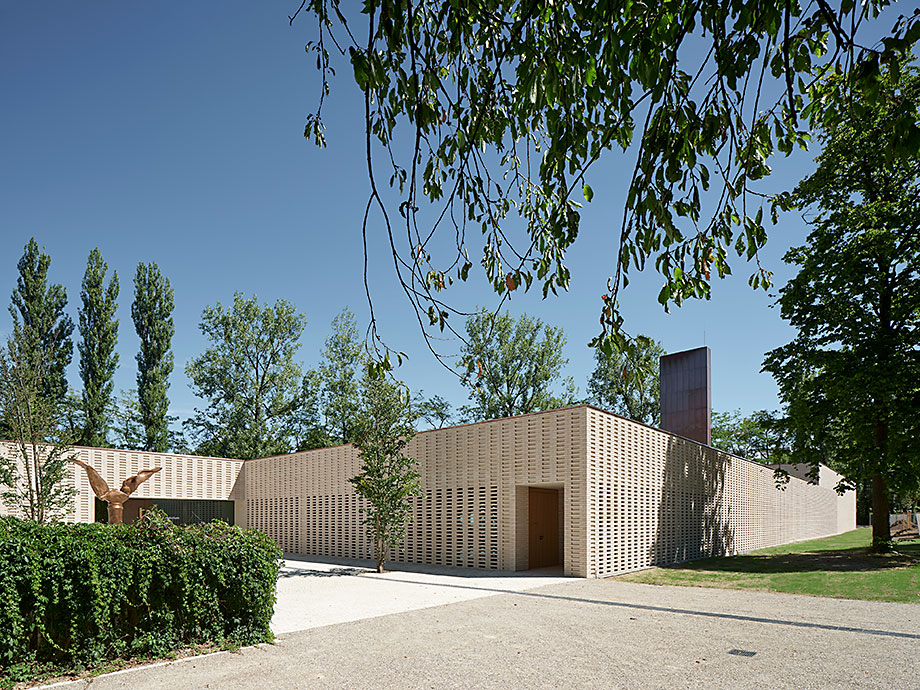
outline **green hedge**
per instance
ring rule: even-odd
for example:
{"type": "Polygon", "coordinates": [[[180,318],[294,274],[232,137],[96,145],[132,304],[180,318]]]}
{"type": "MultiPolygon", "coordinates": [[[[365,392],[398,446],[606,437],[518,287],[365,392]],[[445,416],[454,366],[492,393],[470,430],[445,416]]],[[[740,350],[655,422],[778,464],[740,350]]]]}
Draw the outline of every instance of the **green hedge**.
{"type": "Polygon", "coordinates": [[[242,529],[217,522],[183,527],[175,526],[161,511],[151,510],[135,525],[73,524],[60,523],[41,525],[13,518],[0,518],[0,667],[8,678],[12,669],[25,665],[64,668],[92,667],[110,659],[140,656],[162,656],[175,649],[210,641],[224,645],[243,645],[272,640],[269,624],[273,611],[281,552],[276,543],[259,531],[242,529]]]}

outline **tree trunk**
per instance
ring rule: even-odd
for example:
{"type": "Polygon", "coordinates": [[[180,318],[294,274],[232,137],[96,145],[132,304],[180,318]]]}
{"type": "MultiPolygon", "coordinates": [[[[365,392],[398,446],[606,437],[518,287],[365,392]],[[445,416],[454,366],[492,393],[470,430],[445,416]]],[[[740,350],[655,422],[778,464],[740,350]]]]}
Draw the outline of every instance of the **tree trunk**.
{"type": "Polygon", "coordinates": [[[890,551],[891,534],[889,516],[890,512],[888,490],[885,480],[881,474],[875,474],[872,478],[872,548],[876,551],[890,551]]]}

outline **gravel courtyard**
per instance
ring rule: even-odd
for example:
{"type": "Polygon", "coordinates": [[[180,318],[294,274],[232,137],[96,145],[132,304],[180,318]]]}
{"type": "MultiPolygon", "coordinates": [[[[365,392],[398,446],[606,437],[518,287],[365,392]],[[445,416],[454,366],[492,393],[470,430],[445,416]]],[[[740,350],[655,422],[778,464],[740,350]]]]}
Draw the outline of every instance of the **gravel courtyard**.
{"type": "MultiPolygon", "coordinates": [[[[404,572],[391,575],[387,590],[414,589],[430,601],[433,589],[473,593],[478,597],[396,613],[279,634],[277,643],[157,665],[65,684],[71,688],[274,688],[474,688],[483,687],[636,688],[920,688],[920,605],[827,599],[769,593],[645,585],[612,580],[571,580],[515,591],[501,584],[502,576],[481,578],[445,574],[404,572]]],[[[347,587],[364,588],[364,606],[380,590],[380,576],[373,574],[316,576],[309,586],[345,579],[330,590],[332,602],[342,602],[347,587]]],[[[308,602],[281,595],[275,625],[285,606],[309,607],[308,602]]],[[[310,594],[319,610],[325,603],[321,585],[310,594]]]]}

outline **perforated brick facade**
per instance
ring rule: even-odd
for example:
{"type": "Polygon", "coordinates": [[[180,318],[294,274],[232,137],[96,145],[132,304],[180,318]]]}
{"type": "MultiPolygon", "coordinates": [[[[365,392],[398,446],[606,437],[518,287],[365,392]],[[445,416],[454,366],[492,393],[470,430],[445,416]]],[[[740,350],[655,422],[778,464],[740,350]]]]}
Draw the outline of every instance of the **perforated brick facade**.
{"type": "MultiPolygon", "coordinates": [[[[401,561],[496,569],[526,569],[527,512],[526,493],[521,496],[520,487],[544,486],[561,490],[563,563],[567,573],[586,573],[585,537],[587,526],[585,511],[585,407],[560,410],[424,432],[413,438],[405,452],[418,459],[424,495],[415,501],[414,518],[396,558],[401,561]]],[[[263,528],[290,552],[345,557],[366,557],[370,555],[366,534],[360,523],[360,501],[347,480],[359,472],[358,452],[351,446],[339,446],[246,462],[244,474],[247,525],[263,528]]]]}
{"type": "MultiPolygon", "coordinates": [[[[161,471],[139,486],[131,498],[164,498],[238,500],[242,498],[238,491],[234,492],[243,462],[238,460],[125,450],[75,447],[70,453],[94,468],[111,488],[120,488],[123,480],[143,470],[161,466],[161,471]]],[[[73,509],[65,519],[72,522],[93,522],[95,517],[94,496],[85,472],[82,468],[71,463],[68,470],[67,482],[78,490],[73,509]]],[[[7,457],[17,457],[11,443],[1,443],[0,450],[7,457]]],[[[7,509],[0,504],[0,515],[7,509]]],[[[237,506],[238,513],[243,506],[237,506]]]]}
{"type": "MultiPolygon", "coordinates": [[[[855,527],[855,497],[835,495],[836,474],[824,467],[818,487],[794,478],[783,492],[775,488],[772,469],[588,406],[582,406],[419,433],[406,450],[419,461],[425,495],[416,502],[415,515],[397,559],[412,562],[515,570],[528,568],[528,486],[554,488],[560,491],[561,561],[567,574],[596,577],[716,554],[735,553],[797,540],[831,535],[855,527]]],[[[371,554],[360,520],[361,503],[346,480],[359,472],[358,452],[349,445],[246,462],[244,475],[248,524],[265,529],[290,552],[345,557],[367,557],[371,554]]]]}
{"type": "Polygon", "coordinates": [[[840,497],[834,491],[839,475],[824,467],[818,486],[793,477],[784,491],[777,490],[772,469],[593,408],[587,408],[588,438],[589,551],[591,555],[588,575],[595,577],[709,556],[736,553],[790,542],[832,535],[855,528],[855,495],[851,492],[840,497]]]}
{"type": "MultiPolygon", "coordinates": [[[[589,406],[581,406],[418,433],[406,449],[418,461],[424,495],[415,501],[414,516],[395,560],[489,569],[528,569],[529,486],[558,491],[558,553],[566,574],[591,578],[711,555],[733,553],[840,532],[855,528],[855,496],[851,492],[839,498],[834,491],[839,476],[823,467],[818,486],[793,477],[784,491],[776,490],[771,469],[589,406]]],[[[361,502],[348,480],[359,472],[358,452],[349,445],[246,461],[84,448],[75,450],[112,485],[146,467],[161,466],[165,469],[139,488],[137,497],[234,499],[236,524],[262,529],[291,554],[345,557],[370,557],[368,541],[360,519],[361,502]]],[[[82,471],[70,474],[80,490],[72,520],[93,520],[93,495],[82,471]]]]}

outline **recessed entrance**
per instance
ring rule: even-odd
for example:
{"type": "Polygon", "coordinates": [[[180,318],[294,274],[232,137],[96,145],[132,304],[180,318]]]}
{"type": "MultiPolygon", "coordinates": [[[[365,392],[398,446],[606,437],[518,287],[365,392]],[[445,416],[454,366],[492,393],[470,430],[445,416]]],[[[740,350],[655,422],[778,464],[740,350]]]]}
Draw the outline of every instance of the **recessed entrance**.
{"type": "Polygon", "coordinates": [[[529,487],[528,508],[529,541],[528,560],[528,567],[532,569],[559,565],[559,491],[555,489],[529,487]]]}

